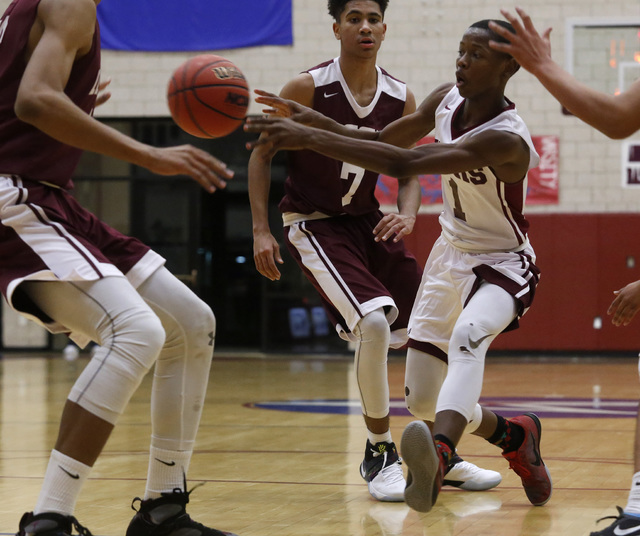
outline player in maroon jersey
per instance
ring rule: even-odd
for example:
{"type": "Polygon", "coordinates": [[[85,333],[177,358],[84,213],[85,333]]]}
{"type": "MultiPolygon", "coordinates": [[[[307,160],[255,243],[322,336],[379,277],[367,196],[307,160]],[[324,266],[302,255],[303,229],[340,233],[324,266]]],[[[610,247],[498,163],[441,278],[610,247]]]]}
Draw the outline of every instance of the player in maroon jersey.
{"type": "Polygon", "coordinates": [[[71,176],[84,149],[134,163],[162,175],[188,174],[210,192],[223,188],[232,175],[223,163],[191,145],[158,149],[134,140],[92,118],[93,107],[108,98],[100,93],[100,44],[96,10],[99,0],[14,0],[0,19],[0,287],[10,306],[57,332],[66,332],[81,345],[93,340],[100,345],[74,385],[64,407],[58,435],[35,508],[20,519],[18,535],[67,536],[73,532],[91,534],[72,516],[80,491],[117,420],[146,373],[155,365],[152,403],[152,433],[146,490],[126,533],[130,536],[172,535],[180,532],[203,536],[220,536],[228,534],[193,522],[184,510],[189,498],[185,481],[204,402],[215,334],[215,318],[209,307],[164,268],[164,259],[137,240],[118,233],[80,206],[71,194],[71,176]]]}
{"type": "MultiPolygon", "coordinates": [[[[609,95],[588,87],[563,70],[552,58],[549,37],[552,28],[546,29],[541,37],[525,10],[515,8],[521,20],[509,12],[501,10],[506,19],[514,26],[515,33],[503,28],[491,27],[508,42],[491,42],[491,46],[497,50],[509,53],[526,69],[536,76],[548,91],[570,112],[612,139],[625,138],[640,130],[640,80],[634,82],[628,89],[617,95],[609,95]]],[[[634,453],[634,472],[627,504],[624,509],[619,508],[612,524],[600,531],[592,532],[590,536],[611,536],[615,534],[640,535],[640,408],[637,417],[634,453]]],[[[614,326],[628,325],[640,308],[640,281],[635,281],[614,292],[616,296],[608,310],[614,326]]]]}
{"type": "MultiPolygon", "coordinates": [[[[289,251],[320,295],[325,309],[340,336],[355,343],[355,370],[368,437],[360,470],[372,496],[381,501],[403,501],[405,483],[397,451],[390,432],[387,363],[388,347],[401,347],[407,340],[407,324],[414,298],[420,283],[421,272],[414,257],[406,249],[401,238],[412,231],[420,201],[419,185],[416,177],[399,180],[398,213],[382,215],[374,192],[379,174],[308,150],[289,154],[289,175],[285,183],[285,195],[279,205],[283,217],[285,242],[289,251]]],[[[369,132],[378,131],[397,119],[415,111],[415,98],[406,86],[376,65],[376,57],[385,35],[384,14],[388,0],[329,0],[328,6],[336,39],[340,41],[340,56],[301,73],[282,88],[281,96],[314,109],[316,113],[331,118],[331,123],[345,128],[369,132]]],[[[254,259],[259,273],[272,280],[281,278],[277,265],[283,262],[277,241],[271,233],[268,218],[268,196],[270,181],[270,162],[259,147],[251,156],[249,167],[249,186],[254,232],[254,259]]],[[[446,484],[476,490],[494,488],[501,480],[500,473],[481,469],[457,456],[450,463],[446,484]]]]}

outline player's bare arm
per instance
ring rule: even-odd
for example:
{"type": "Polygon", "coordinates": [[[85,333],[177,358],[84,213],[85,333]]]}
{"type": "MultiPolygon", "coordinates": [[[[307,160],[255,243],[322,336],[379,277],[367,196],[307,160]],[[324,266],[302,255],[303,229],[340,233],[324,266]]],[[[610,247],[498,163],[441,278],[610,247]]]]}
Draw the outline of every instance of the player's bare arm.
{"type": "Polygon", "coordinates": [[[260,90],[255,90],[256,94],[260,95],[256,100],[256,102],[270,106],[263,112],[289,118],[302,124],[334,132],[343,135],[347,135],[364,139],[377,139],[377,133],[364,129],[351,129],[318,112],[312,108],[313,104],[313,97],[315,86],[311,75],[307,73],[302,73],[285,85],[279,96],[260,90]]]}
{"type": "Polygon", "coordinates": [[[400,177],[422,174],[445,173],[457,173],[490,165],[494,167],[499,178],[505,182],[516,182],[524,178],[528,165],[529,152],[524,141],[517,135],[501,131],[488,131],[458,144],[429,144],[410,149],[399,148],[386,143],[350,138],[298,124],[288,119],[269,117],[249,118],[245,126],[245,131],[268,132],[268,137],[248,144],[248,149],[260,144],[265,144],[269,151],[310,149],[330,157],[391,176],[400,177]]]}
{"type": "Polygon", "coordinates": [[[558,65],[551,57],[550,36],[551,28],[547,28],[540,36],[529,15],[520,8],[516,8],[520,19],[504,9],[500,11],[513,26],[515,34],[500,26],[490,23],[491,29],[511,42],[508,44],[491,41],[490,46],[496,50],[511,54],[523,67],[534,74],[548,91],[566,108],[582,120],[611,138],[620,139],[630,136],[640,128],[640,81],[636,81],[624,92],[618,95],[609,95],[591,88],[580,82],[558,65]]]}
{"type": "Polygon", "coordinates": [[[267,154],[267,146],[259,145],[253,151],[250,157],[248,167],[248,189],[253,229],[253,252],[255,266],[259,273],[272,281],[281,279],[281,274],[276,265],[283,263],[279,245],[277,241],[270,231],[268,207],[268,203],[271,181],[271,156],[267,154]]]}
{"type": "MultiPolygon", "coordinates": [[[[412,232],[415,224],[416,218],[421,202],[421,192],[419,179],[416,175],[406,178],[398,179],[398,189],[397,202],[398,212],[386,214],[378,223],[373,231],[375,241],[385,241],[392,238],[395,243],[412,232]]],[[[407,117],[416,114],[416,104],[414,94],[407,88],[407,97],[403,117],[407,117]]]]}
{"type": "Polygon", "coordinates": [[[415,112],[404,116],[387,125],[380,133],[378,140],[387,143],[401,147],[411,147],[421,139],[432,131],[435,126],[435,113],[438,106],[453,84],[447,83],[438,87],[427,96],[420,105],[415,112]]]}
{"type": "MultiPolygon", "coordinates": [[[[279,280],[281,276],[278,265],[283,263],[280,247],[276,239],[271,232],[269,222],[268,204],[271,181],[271,161],[273,153],[268,145],[256,144],[253,149],[249,162],[248,171],[248,190],[252,217],[254,262],[257,270],[262,275],[272,281],[279,280]]],[[[279,110],[278,115],[286,116],[285,110],[297,108],[302,109],[313,106],[314,83],[311,75],[303,73],[286,84],[281,91],[280,96],[273,99],[272,108],[279,110]]],[[[264,141],[266,135],[262,134],[260,138],[264,141]]]]}
{"type": "Polygon", "coordinates": [[[96,3],[92,0],[42,0],[38,9],[38,15],[30,34],[26,69],[18,91],[15,107],[16,115],[57,140],[72,146],[110,156],[145,167],[158,174],[167,175],[185,174],[190,176],[210,192],[225,187],[226,181],[234,175],[222,162],[203,151],[190,146],[183,146],[164,149],[149,146],[139,142],[100,122],[76,106],[64,92],[74,61],[87,53],[91,47],[96,18],[96,3]]]}

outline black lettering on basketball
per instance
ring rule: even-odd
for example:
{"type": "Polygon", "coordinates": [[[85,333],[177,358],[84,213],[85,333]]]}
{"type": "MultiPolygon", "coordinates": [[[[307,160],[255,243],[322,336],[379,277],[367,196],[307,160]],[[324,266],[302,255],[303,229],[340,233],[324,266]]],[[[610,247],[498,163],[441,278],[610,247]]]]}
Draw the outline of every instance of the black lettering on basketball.
{"type": "Polygon", "coordinates": [[[217,67],[213,67],[212,70],[218,79],[224,80],[233,79],[245,79],[244,75],[237,69],[229,66],[221,66],[217,67]]]}
{"type": "Polygon", "coordinates": [[[244,108],[248,107],[249,103],[249,98],[248,96],[232,92],[228,92],[226,97],[225,102],[244,108]]]}

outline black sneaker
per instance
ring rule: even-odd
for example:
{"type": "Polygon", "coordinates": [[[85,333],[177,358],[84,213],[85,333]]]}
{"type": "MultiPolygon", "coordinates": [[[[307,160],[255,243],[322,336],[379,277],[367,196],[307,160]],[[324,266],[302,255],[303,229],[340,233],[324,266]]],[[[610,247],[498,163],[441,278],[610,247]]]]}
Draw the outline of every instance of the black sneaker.
{"type": "Polygon", "coordinates": [[[360,467],[360,474],[367,483],[370,494],[379,501],[392,502],[400,502],[404,501],[405,482],[401,466],[401,461],[394,443],[381,442],[374,445],[367,439],[365,457],[360,467]]]}
{"type": "Polygon", "coordinates": [[[45,536],[71,536],[74,528],[78,536],[92,536],[91,532],[80,524],[75,517],[54,513],[43,513],[35,515],[31,512],[26,512],[22,517],[19,523],[19,530],[15,536],[28,536],[32,535],[45,536]]]}
{"type": "Polygon", "coordinates": [[[618,516],[609,516],[599,519],[598,522],[607,519],[614,519],[615,521],[606,528],[600,531],[590,533],[590,536],[612,536],[616,535],[635,536],[640,535],[640,517],[637,517],[625,514],[622,508],[616,507],[618,511],[618,516]]]}
{"type": "Polygon", "coordinates": [[[192,520],[186,512],[185,506],[189,501],[189,495],[194,490],[186,491],[186,481],[184,489],[175,488],[172,492],[162,493],[161,498],[143,500],[136,496],[132,502],[132,509],[136,512],[127,529],[126,536],[238,536],[232,533],[221,531],[207,527],[192,520]],[[140,505],[138,510],[134,506],[137,501],[140,505]]]}

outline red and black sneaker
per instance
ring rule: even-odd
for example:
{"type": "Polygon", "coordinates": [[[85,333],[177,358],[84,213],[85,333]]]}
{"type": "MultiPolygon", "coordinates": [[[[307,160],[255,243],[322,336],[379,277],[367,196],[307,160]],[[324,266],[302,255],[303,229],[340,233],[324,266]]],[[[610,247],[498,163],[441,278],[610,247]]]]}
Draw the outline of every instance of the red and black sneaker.
{"type": "Polygon", "coordinates": [[[522,444],[517,450],[509,452],[502,452],[502,456],[509,462],[509,466],[521,479],[525,491],[530,502],[537,507],[543,505],[550,499],[552,492],[552,481],[549,472],[540,455],[541,424],[539,419],[533,412],[509,419],[509,422],[522,427],[525,433],[525,437],[522,444]]]}
{"type": "Polygon", "coordinates": [[[420,512],[429,512],[435,503],[442,486],[447,465],[438,450],[428,427],[423,421],[412,421],[404,430],[401,442],[401,451],[403,459],[408,469],[405,492],[405,503],[413,509],[420,512]]]}

